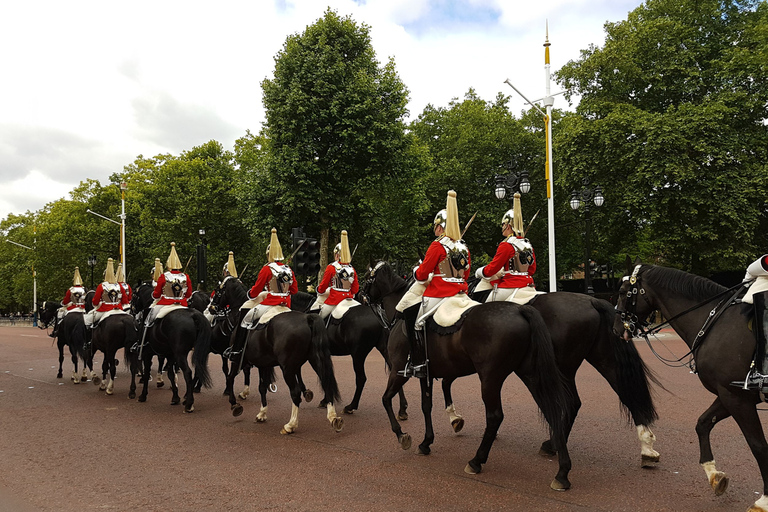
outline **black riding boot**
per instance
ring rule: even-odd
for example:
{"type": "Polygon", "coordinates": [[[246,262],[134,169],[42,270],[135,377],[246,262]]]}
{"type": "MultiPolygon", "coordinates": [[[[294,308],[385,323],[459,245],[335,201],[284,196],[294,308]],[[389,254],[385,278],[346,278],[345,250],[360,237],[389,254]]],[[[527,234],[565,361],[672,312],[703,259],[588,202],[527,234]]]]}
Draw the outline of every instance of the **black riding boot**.
{"type": "Polygon", "coordinates": [[[54,326],[52,331],[49,335],[50,337],[55,338],[56,338],[58,331],[59,326],[61,322],[60,321],[57,314],[54,318],[54,326]]]}
{"type": "Polygon", "coordinates": [[[233,361],[238,360],[241,356],[241,354],[245,347],[248,330],[241,325],[245,316],[250,310],[248,309],[241,309],[239,312],[239,318],[235,330],[235,336],[231,346],[225,350],[224,354],[229,360],[233,361]]]}
{"type": "Polygon", "coordinates": [[[764,394],[768,395],[768,356],[766,344],[768,343],[766,336],[768,332],[768,313],[766,310],[766,303],[768,300],[768,292],[764,292],[753,295],[754,316],[753,321],[753,330],[756,342],[756,353],[754,363],[745,381],[735,381],[730,384],[746,389],[760,389],[764,394]]]}
{"type": "Polygon", "coordinates": [[[405,324],[410,346],[410,352],[404,369],[397,373],[407,378],[413,377],[420,378],[427,378],[427,361],[425,355],[425,345],[423,337],[423,330],[416,331],[414,326],[421,306],[417,305],[407,309],[402,313],[405,324]]]}

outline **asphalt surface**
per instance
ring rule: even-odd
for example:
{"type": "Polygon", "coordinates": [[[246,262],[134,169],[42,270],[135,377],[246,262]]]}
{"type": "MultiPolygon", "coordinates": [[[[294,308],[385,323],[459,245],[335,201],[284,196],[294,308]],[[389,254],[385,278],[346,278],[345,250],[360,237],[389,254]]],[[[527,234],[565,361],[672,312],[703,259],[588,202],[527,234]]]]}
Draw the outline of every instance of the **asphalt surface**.
{"type": "MultiPolygon", "coordinates": [[[[471,476],[462,470],[479,446],[485,423],[477,376],[461,379],[454,384],[454,401],[467,422],[461,434],[452,433],[438,387],[433,415],[437,437],[429,457],[414,453],[424,431],[417,382],[406,384],[410,418],[403,427],[414,439],[410,452],[400,449],[380,401],[386,381],[383,359],[375,352],[367,360],[368,381],[358,412],[345,416],[343,432],[335,433],[317,403],[321,395],[313,373],[307,365],[303,379],[315,393],[314,402],[301,406],[298,431],[289,437],[278,433],[290,415],[290,399],[281,379],[276,394],[270,394],[267,423],[254,423],[259,406],[255,387],[241,417],[233,417],[223,391],[224,383],[219,356],[211,356],[209,364],[215,385],[196,396],[194,414],[184,414],[182,406],[171,406],[168,384],[160,390],[151,382],[147,403],[128,399],[129,376],[121,360],[113,396],[108,396],[90,382],[74,385],[70,379],[72,364],[66,354],[63,379],[57,379],[57,350],[43,330],[25,327],[0,327],[0,511],[257,510],[326,511],[498,510],[527,511],[744,511],[762,494],[762,483],[756,463],[732,418],[722,421],[712,433],[717,468],[730,476],[730,487],[723,496],[715,497],[699,464],[695,421],[714,399],[686,368],[668,368],[652,355],[643,340],[635,342],[645,361],[653,368],[668,391],[657,389],[656,401],[661,419],[653,427],[661,460],[656,469],[642,469],[636,431],[623,420],[616,395],[594,369],[585,363],[576,378],[583,404],[568,445],[573,462],[570,491],[556,492],[548,487],[557,471],[556,461],[537,454],[546,432],[531,396],[516,376],[511,375],[504,387],[505,418],[482,474],[471,476]]],[[[350,400],[355,387],[350,357],[333,358],[343,399],[350,400]]],[[[652,343],[664,357],[680,356],[687,351],[676,335],[666,333],[652,343]]],[[[235,389],[243,387],[239,376],[235,389]]]]}

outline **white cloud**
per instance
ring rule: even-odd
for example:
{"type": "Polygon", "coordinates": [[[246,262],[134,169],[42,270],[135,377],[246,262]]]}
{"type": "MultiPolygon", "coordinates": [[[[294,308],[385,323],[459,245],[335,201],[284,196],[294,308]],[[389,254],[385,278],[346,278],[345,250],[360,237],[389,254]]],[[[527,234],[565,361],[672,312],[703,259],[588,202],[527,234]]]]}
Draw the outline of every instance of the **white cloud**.
{"type": "MultiPolygon", "coordinates": [[[[141,0],[129,4],[92,1],[34,0],[7,4],[0,20],[0,65],[4,71],[0,99],[0,217],[42,207],[46,202],[63,196],[85,178],[104,180],[139,155],[176,154],[214,138],[228,148],[248,129],[258,133],[264,116],[260,82],[273,74],[274,59],[289,35],[299,33],[322,16],[327,7],[371,27],[372,42],[380,63],[393,56],[401,78],[411,92],[410,117],[414,120],[428,103],[441,107],[473,87],[483,99],[491,100],[500,92],[513,96],[513,113],[524,108],[523,102],[503,81],[508,78],[532,99],[544,96],[543,48],[545,20],[549,20],[553,72],[590,44],[603,44],[603,22],[623,19],[641,0],[556,0],[528,3],[505,0],[326,0],[233,1],[213,3],[200,0],[160,2],[141,0]],[[456,24],[454,17],[434,15],[448,9],[477,9],[479,19],[497,19],[484,26],[456,24]],[[42,185],[22,196],[10,192],[21,176],[32,177],[42,185]],[[418,33],[405,28],[419,26],[418,33]]],[[[554,106],[564,108],[566,104],[559,96],[554,106]]]]}

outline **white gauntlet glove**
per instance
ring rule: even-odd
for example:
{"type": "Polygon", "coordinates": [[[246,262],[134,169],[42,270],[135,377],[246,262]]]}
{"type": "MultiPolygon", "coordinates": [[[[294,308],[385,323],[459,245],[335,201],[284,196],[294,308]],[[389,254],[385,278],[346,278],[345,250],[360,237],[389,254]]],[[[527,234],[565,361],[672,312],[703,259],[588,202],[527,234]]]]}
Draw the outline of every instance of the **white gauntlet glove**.
{"type": "Polygon", "coordinates": [[[477,269],[475,273],[475,277],[479,279],[483,279],[487,280],[488,279],[484,276],[483,271],[484,267],[481,267],[477,269]]]}

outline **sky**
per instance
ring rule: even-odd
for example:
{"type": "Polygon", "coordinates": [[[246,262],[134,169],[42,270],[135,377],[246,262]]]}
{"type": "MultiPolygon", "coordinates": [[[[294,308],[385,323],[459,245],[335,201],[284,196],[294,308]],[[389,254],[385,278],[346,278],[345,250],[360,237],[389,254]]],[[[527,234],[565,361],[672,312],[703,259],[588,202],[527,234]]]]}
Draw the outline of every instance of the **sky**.
{"type": "MultiPolygon", "coordinates": [[[[578,56],[591,45],[602,46],[605,40],[604,23],[624,20],[641,0],[232,0],[212,1],[138,0],[130,2],[27,0],[3,4],[0,22],[0,218],[41,209],[49,202],[66,197],[83,179],[96,179],[104,183],[140,155],[177,154],[215,139],[229,150],[247,130],[258,134],[264,119],[260,82],[273,76],[274,60],[288,36],[301,33],[329,8],[369,27],[376,58],[383,65],[392,56],[399,76],[410,92],[408,121],[416,119],[426,106],[444,107],[473,88],[482,99],[492,101],[500,93],[513,96],[509,106],[516,115],[526,108],[524,100],[504,81],[508,80],[532,102],[545,96],[544,43],[548,25],[552,73],[578,56]]],[[[561,95],[555,97],[555,108],[573,109],[561,95]]],[[[562,91],[551,81],[551,94],[562,91]]]]}

